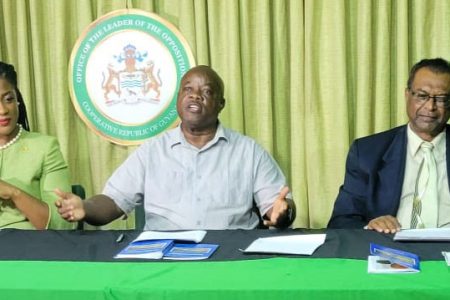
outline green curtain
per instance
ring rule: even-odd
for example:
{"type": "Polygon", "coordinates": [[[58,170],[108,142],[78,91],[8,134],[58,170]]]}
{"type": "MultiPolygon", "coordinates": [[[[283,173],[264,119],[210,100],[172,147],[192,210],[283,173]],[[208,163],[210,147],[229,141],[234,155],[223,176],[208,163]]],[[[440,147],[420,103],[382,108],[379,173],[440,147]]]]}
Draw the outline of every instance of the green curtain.
{"type": "MultiPolygon", "coordinates": [[[[135,148],[115,145],[99,137],[88,129],[75,112],[68,90],[68,64],[71,51],[78,37],[89,24],[100,16],[117,9],[136,8],[156,13],[178,27],[191,46],[197,63],[211,65],[223,77],[225,84],[226,107],[220,117],[225,125],[254,138],[275,157],[288,178],[298,209],[295,227],[320,228],[326,226],[339,188],[343,181],[346,154],[353,139],[406,123],[404,90],[410,66],[422,58],[440,56],[450,60],[450,1],[428,0],[289,0],[21,0],[0,0],[0,60],[14,64],[19,74],[19,84],[28,108],[32,130],[56,136],[60,141],[63,153],[69,164],[73,182],[82,184],[90,195],[101,192],[104,183],[111,174],[135,148]]],[[[117,221],[108,228],[133,228],[133,217],[117,221]]]]}

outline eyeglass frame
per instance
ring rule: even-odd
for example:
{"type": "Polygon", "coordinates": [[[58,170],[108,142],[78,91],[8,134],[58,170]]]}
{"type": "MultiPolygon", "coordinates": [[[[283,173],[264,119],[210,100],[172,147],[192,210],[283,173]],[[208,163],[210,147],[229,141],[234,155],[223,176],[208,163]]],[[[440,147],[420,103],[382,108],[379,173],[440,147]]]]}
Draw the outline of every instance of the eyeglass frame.
{"type": "Polygon", "coordinates": [[[429,94],[425,92],[419,92],[415,91],[411,88],[408,88],[408,90],[416,101],[418,103],[422,105],[428,102],[429,99],[433,99],[434,104],[438,107],[442,108],[446,108],[450,106],[450,94],[442,95],[438,95],[432,96],[429,94]],[[444,101],[440,100],[442,99],[446,99],[444,101]]]}

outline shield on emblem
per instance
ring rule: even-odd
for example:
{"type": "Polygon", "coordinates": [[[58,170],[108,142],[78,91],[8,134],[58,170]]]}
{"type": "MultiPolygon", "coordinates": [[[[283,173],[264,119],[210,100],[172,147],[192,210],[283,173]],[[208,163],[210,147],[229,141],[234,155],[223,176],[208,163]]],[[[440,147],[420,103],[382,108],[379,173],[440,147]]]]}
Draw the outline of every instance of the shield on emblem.
{"type": "Polygon", "coordinates": [[[136,103],[141,100],[143,96],[142,92],[144,87],[144,80],[145,76],[144,72],[140,71],[136,71],[132,72],[120,72],[119,76],[119,80],[120,88],[122,92],[121,97],[121,101],[129,104],[136,103]]]}

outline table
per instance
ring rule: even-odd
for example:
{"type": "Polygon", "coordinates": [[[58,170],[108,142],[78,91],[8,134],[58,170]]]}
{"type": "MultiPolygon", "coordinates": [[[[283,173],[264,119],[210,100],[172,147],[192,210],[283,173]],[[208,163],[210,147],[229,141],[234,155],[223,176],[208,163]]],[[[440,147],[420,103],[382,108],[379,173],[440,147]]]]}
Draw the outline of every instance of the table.
{"type": "Polygon", "coordinates": [[[109,231],[64,231],[60,232],[44,231],[37,232],[27,231],[1,230],[0,235],[0,298],[9,300],[22,299],[125,299],[129,300],[138,299],[277,299],[375,299],[380,300],[397,299],[448,299],[450,294],[450,269],[436,253],[450,249],[450,243],[393,243],[392,236],[361,230],[327,230],[327,242],[310,257],[294,256],[275,257],[271,255],[247,256],[232,247],[246,247],[255,237],[285,234],[310,233],[300,230],[281,232],[268,230],[208,232],[204,242],[219,242],[221,252],[210,260],[198,262],[134,262],[112,261],[111,254],[115,254],[139,233],[126,230],[126,240],[123,244],[115,243],[115,237],[121,232],[109,231]],[[421,272],[414,274],[368,274],[366,257],[370,240],[406,250],[414,249],[427,260],[421,263],[421,272]]]}

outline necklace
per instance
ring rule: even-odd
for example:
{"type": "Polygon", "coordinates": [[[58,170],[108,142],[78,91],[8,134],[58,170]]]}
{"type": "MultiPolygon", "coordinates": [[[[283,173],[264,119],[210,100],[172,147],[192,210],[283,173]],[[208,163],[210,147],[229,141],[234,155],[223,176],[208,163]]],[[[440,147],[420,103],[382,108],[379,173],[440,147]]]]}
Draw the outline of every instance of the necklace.
{"type": "Polygon", "coordinates": [[[18,140],[22,133],[23,129],[21,125],[22,124],[18,124],[19,128],[19,131],[15,137],[11,140],[5,144],[0,146],[0,150],[3,150],[11,146],[12,145],[18,140]]]}

